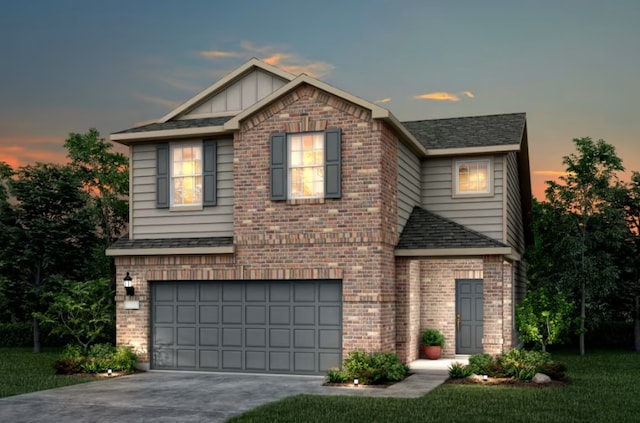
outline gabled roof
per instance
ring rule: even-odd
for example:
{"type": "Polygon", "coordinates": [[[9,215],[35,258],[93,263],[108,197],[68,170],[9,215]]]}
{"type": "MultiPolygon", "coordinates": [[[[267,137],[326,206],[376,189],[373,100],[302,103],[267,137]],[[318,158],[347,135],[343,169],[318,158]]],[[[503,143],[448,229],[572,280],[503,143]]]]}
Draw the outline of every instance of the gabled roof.
{"type": "Polygon", "coordinates": [[[396,247],[396,255],[422,255],[418,253],[408,253],[409,250],[418,251],[423,251],[425,255],[431,255],[424,250],[442,250],[450,254],[452,250],[458,250],[460,255],[466,255],[465,251],[475,254],[511,254],[511,247],[489,237],[420,207],[415,206],[405,226],[396,247]]]}
{"type": "Polygon", "coordinates": [[[456,149],[474,149],[481,153],[484,148],[488,151],[519,151],[526,124],[526,117],[524,113],[514,113],[512,114],[504,114],[480,116],[401,122],[428,151],[430,155],[439,153],[454,154],[456,149]]]}

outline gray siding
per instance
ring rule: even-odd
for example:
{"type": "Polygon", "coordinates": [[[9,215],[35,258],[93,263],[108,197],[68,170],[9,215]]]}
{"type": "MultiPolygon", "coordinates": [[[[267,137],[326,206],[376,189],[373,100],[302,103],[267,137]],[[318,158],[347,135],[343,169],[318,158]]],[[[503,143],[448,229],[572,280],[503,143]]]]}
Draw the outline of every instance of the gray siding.
{"type": "Polygon", "coordinates": [[[398,158],[398,233],[401,233],[414,207],[420,204],[420,160],[403,144],[399,143],[398,158]]]}
{"type": "Polygon", "coordinates": [[[520,188],[517,155],[515,152],[510,152],[506,157],[507,170],[506,175],[507,194],[506,198],[507,224],[506,228],[507,244],[513,246],[518,253],[524,253],[524,234],[520,188]]]}
{"type": "Polygon", "coordinates": [[[276,76],[260,70],[254,70],[246,75],[241,79],[235,82],[187,112],[180,117],[182,119],[190,119],[213,113],[236,112],[247,108],[284,85],[286,81],[276,76]]]}
{"type": "Polygon", "coordinates": [[[152,144],[133,145],[132,150],[132,167],[131,171],[132,183],[131,205],[132,211],[132,220],[130,230],[133,239],[147,239],[193,237],[214,237],[233,236],[233,148],[231,140],[219,140],[217,146],[217,206],[209,207],[196,211],[173,211],[156,208],[156,146],[152,144]]]}
{"type": "Polygon", "coordinates": [[[503,155],[492,156],[494,195],[490,197],[453,198],[452,194],[453,180],[453,161],[465,157],[455,157],[433,158],[423,161],[422,165],[421,184],[422,188],[421,192],[422,206],[431,211],[499,241],[503,242],[503,155]]]}

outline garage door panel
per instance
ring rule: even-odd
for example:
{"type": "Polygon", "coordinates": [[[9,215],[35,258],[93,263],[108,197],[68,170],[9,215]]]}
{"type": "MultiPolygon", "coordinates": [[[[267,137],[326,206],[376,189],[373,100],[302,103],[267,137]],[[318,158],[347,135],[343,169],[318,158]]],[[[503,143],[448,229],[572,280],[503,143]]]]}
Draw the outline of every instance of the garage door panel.
{"type": "Polygon", "coordinates": [[[195,305],[177,305],[177,323],[187,323],[196,324],[196,309],[195,305]]]}
{"type": "Polygon", "coordinates": [[[319,306],[319,324],[322,325],[336,326],[340,325],[341,319],[340,306],[319,306]]]}
{"type": "Polygon", "coordinates": [[[318,374],[332,367],[340,367],[342,352],[342,285],[339,281],[174,281],[172,282],[151,282],[152,316],[152,368],[221,371],[239,371],[318,374]]]}
{"type": "Polygon", "coordinates": [[[245,331],[245,345],[248,347],[260,347],[265,348],[267,347],[266,342],[267,337],[266,336],[266,329],[262,328],[247,328],[245,331]]]}
{"type": "Polygon", "coordinates": [[[294,306],[294,325],[315,325],[315,318],[316,306],[294,306]]]}
{"type": "Polygon", "coordinates": [[[219,345],[218,337],[219,335],[219,329],[216,327],[211,328],[209,327],[200,327],[200,337],[199,341],[200,345],[207,346],[215,346],[219,345]]]}
{"type": "Polygon", "coordinates": [[[269,325],[289,325],[291,321],[290,316],[290,306],[271,306],[269,312],[269,325]]]}
{"type": "Polygon", "coordinates": [[[217,324],[219,321],[218,313],[219,315],[219,307],[211,305],[201,305],[199,308],[199,319],[200,323],[205,324],[217,324]]]}
{"type": "Polygon", "coordinates": [[[270,342],[268,346],[278,348],[291,348],[290,335],[290,329],[270,329],[270,342]]]}
{"type": "Polygon", "coordinates": [[[294,332],[294,348],[315,348],[315,329],[295,329],[294,332]]]}
{"type": "Polygon", "coordinates": [[[246,316],[245,323],[248,324],[260,324],[264,325],[267,323],[266,318],[266,306],[250,305],[245,307],[245,312],[246,316]]]}
{"type": "Polygon", "coordinates": [[[222,324],[242,324],[242,305],[228,305],[222,307],[223,311],[222,312],[222,324]]]}

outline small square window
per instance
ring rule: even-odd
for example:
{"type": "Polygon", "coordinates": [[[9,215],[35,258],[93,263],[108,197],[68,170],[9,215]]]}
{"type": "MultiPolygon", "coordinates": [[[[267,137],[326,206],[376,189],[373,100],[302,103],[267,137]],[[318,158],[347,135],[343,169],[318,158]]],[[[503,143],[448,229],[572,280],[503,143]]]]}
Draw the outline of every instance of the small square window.
{"type": "Polygon", "coordinates": [[[493,185],[491,174],[491,159],[486,159],[464,160],[455,161],[454,166],[454,196],[492,195],[493,191],[493,185]]]}

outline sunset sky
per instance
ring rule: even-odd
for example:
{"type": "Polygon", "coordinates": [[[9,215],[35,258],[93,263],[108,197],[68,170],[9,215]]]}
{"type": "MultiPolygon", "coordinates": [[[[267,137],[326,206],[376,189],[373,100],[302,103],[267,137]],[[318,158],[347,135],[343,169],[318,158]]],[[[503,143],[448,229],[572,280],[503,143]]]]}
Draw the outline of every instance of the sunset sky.
{"type": "Polygon", "coordinates": [[[65,161],[64,140],[70,132],[84,132],[95,126],[103,136],[162,116],[253,56],[294,73],[304,72],[389,109],[401,120],[407,120],[518,112],[527,112],[534,196],[542,197],[543,181],[554,178],[563,169],[561,157],[574,151],[572,138],[587,136],[613,144],[629,172],[640,168],[640,0],[515,1],[511,0],[419,0],[225,1],[129,0],[119,1],[25,0],[1,3],[0,20],[0,159],[15,167],[40,161],[65,161]]]}

